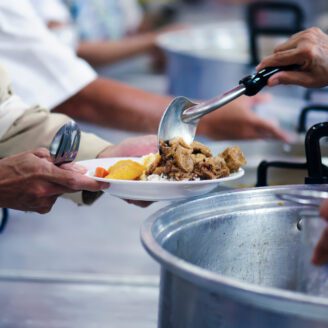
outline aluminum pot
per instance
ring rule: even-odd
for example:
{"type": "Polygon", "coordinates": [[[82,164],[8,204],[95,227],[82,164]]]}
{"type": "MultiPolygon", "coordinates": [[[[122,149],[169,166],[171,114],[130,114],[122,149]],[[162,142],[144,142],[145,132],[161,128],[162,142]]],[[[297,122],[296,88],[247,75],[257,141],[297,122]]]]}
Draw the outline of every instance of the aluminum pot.
{"type": "MultiPolygon", "coordinates": [[[[254,72],[254,67],[250,65],[251,58],[250,57],[249,44],[246,24],[239,21],[210,24],[196,27],[181,31],[170,32],[163,35],[158,39],[158,44],[160,48],[164,50],[167,58],[167,75],[169,83],[169,88],[168,92],[173,95],[179,96],[183,95],[195,99],[208,99],[226,91],[238,84],[241,78],[254,72]]],[[[271,53],[276,45],[286,40],[286,38],[278,37],[261,39],[261,57],[271,53]]],[[[286,89],[288,89],[288,94],[299,96],[304,93],[303,88],[292,86],[276,87],[274,91],[277,94],[286,94],[286,89]]]]}
{"type": "Polygon", "coordinates": [[[328,299],[304,294],[298,292],[299,273],[297,269],[299,260],[302,255],[300,241],[302,232],[298,228],[302,207],[297,204],[278,201],[275,194],[282,191],[314,189],[318,187],[300,185],[302,186],[269,187],[213,194],[199,199],[193,199],[187,202],[175,204],[156,213],[143,224],[141,234],[143,244],[152,257],[161,264],[160,298],[158,328],[197,328],[201,327],[214,328],[319,328],[328,327],[328,299]]]}

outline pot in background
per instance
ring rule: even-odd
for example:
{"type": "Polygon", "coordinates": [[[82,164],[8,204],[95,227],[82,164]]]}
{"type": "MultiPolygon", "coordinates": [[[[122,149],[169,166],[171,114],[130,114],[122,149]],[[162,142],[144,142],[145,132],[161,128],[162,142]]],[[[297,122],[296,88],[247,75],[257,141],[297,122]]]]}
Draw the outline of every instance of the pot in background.
{"type": "MultiPolygon", "coordinates": [[[[255,68],[249,64],[251,60],[250,56],[248,36],[246,24],[238,21],[219,23],[206,25],[179,31],[169,32],[159,37],[158,42],[159,47],[164,50],[167,58],[167,75],[169,83],[169,93],[176,96],[181,96],[181,95],[195,99],[207,99],[213,97],[230,89],[237,85],[242,78],[254,72],[255,68]]],[[[286,40],[285,37],[267,37],[261,38],[261,57],[271,53],[276,45],[286,40]]],[[[304,92],[302,88],[293,86],[286,87],[276,87],[274,91],[277,94],[301,96],[304,92]]]]}

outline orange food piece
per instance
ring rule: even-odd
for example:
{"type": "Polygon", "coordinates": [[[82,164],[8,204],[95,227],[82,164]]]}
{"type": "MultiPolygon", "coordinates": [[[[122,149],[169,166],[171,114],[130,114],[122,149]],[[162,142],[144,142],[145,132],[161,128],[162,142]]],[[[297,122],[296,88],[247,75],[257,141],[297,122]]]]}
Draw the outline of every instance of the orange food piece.
{"type": "Polygon", "coordinates": [[[116,163],[108,169],[110,173],[105,177],[109,179],[126,180],[135,180],[139,178],[143,173],[145,169],[145,167],[139,163],[135,162],[131,160],[121,160],[116,163]]]}
{"type": "Polygon", "coordinates": [[[109,173],[110,172],[105,169],[106,168],[101,167],[97,167],[95,171],[95,176],[101,178],[105,178],[109,173]]]}

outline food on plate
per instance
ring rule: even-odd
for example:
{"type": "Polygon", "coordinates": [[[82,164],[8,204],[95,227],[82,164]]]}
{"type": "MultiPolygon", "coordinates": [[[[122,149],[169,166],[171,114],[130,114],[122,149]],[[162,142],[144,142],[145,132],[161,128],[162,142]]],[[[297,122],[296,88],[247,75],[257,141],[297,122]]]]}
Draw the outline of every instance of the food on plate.
{"type": "Polygon", "coordinates": [[[146,176],[150,176],[155,175],[167,177],[170,180],[180,181],[183,180],[203,180],[216,179],[229,176],[230,174],[238,171],[240,167],[246,163],[245,157],[239,147],[229,147],[222,153],[216,156],[213,156],[211,150],[206,146],[195,140],[191,145],[186,144],[182,138],[176,138],[169,141],[160,141],[160,152],[161,156],[149,166],[146,172],[146,176]]]}
{"type": "Polygon", "coordinates": [[[109,171],[102,167],[97,167],[95,172],[95,176],[101,178],[105,178],[109,173],[109,171]]]}
{"type": "Polygon", "coordinates": [[[143,173],[145,171],[145,167],[141,164],[131,160],[121,160],[116,163],[107,170],[103,168],[99,167],[96,169],[95,176],[98,177],[110,179],[125,180],[135,180],[139,178],[143,173]],[[103,172],[107,172],[106,176],[103,172]]]}
{"type": "Polygon", "coordinates": [[[222,178],[238,171],[246,162],[245,158],[239,147],[230,147],[226,149],[219,155],[213,156],[211,150],[206,146],[195,140],[190,146],[181,138],[175,138],[169,141],[161,141],[160,146],[159,153],[146,155],[141,159],[141,163],[131,160],[121,160],[116,163],[107,170],[101,167],[96,168],[95,176],[109,179],[159,181],[206,180],[222,178]]]}

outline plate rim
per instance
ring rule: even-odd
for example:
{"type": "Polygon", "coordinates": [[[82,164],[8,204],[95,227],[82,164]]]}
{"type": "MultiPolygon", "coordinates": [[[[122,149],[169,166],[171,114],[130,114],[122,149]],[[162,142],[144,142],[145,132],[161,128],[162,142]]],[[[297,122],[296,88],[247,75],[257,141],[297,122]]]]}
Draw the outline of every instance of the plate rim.
{"type": "MultiPolygon", "coordinates": [[[[229,181],[238,179],[244,176],[245,171],[242,167],[238,171],[231,174],[229,176],[216,179],[202,180],[198,180],[166,181],[155,181],[133,180],[128,180],[110,179],[94,177],[90,172],[91,172],[90,168],[84,175],[93,179],[97,181],[110,183],[111,184],[118,184],[135,185],[136,183],[139,185],[157,185],[155,184],[164,185],[162,184],[169,185],[197,185],[210,184],[221,183],[229,181]]],[[[128,159],[139,161],[142,157],[111,157],[109,158],[99,158],[79,161],[75,163],[83,166],[83,163],[95,161],[108,160],[118,160],[116,161],[128,159]]]]}

